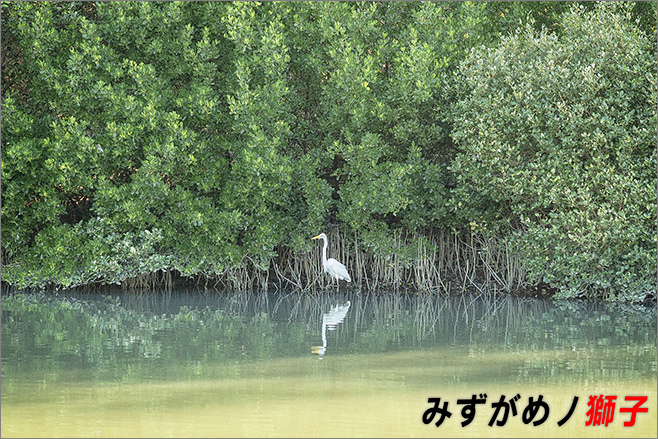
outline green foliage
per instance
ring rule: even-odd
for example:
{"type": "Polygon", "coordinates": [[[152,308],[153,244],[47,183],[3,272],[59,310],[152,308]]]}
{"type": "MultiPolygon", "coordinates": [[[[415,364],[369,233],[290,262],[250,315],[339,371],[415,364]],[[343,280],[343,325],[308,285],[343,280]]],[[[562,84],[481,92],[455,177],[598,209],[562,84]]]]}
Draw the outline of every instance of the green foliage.
{"type": "Polygon", "coordinates": [[[478,234],[509,237],[525,256],[531,280],[547,282],[573,295],[582,290],[610,296],[633,290],[619,299],[639,299],[656,283],[646,281],[655,248],[655,229],[652,222],[655,186],[655,3],[599,6],[587,2],[571,11],[561,2],[6,2],[2,4],[3,83],[2,208],[3,280],[19,287],[73,286],[96,282],[114,284],[160,272],[220,278],[235,269],[264,274],[283,254],[306,257],[313,244],[307,239],[323,229],[338,228],[347,238],[345,244],[382,257],[422,262],[414,249],[430,236],[478,234]],[[402,235],[419,239],[400,245],[402,235]]]}
{"type": "MultiPolygon", "coordinates": [[[[573,297],[588,293],[629,300],[641,300],[655,291],[656,234],[655,225],[656,114],[655,53],[645,36],[631,25],[623,6],[602,5],[588,13],[576,8],[564,16],[561,36],[526,28],[505,39],[496,49],[474,51],[462,67],[463,97],[455,109],[455,136],[462,150],[451,167],[462,185],[463,195],[473,190],[510,215],[516,226],[511,239],[526,259],[531,279],[545,282],[559,288],[561,297],[573,297]]],[[[479,206],[487,205],[478,199],[476,205],[471,204],[472,221],[491,220],[479,206]]],[[[510,224],[502,220],[500,227],[510,224]]]]}
{"type": "Polygon", "coordinates": [[[51,285],[73,286],[92,281],[114,283],[152,271],[174,269],[184,275],[216,275],[248,258],[266,269],[276,246],[315,232],[325,217],[315,207],[315,199],[330,195],[312,169],[317,160],[306,156],[295,162],[285,151],[291,117],[286,98],[288,91],[285,74],[289,60],[277,18],[279,6],[259,8],[257,4],[99,3],[81,5],[73,3],[15,4],[3,6],[3,35],[11,33],[22,52],[22,82],[28,83],[29,97],[22,101],[11,92],[3,94],[5,147],[3,151],[3,255],[11,261],[2,278],[22,287],[51,285]],[[146,233],[157,231],[158,240],[144,239],[146,233]],[[311,203],[315,212],[307,217],[311,203]]]}

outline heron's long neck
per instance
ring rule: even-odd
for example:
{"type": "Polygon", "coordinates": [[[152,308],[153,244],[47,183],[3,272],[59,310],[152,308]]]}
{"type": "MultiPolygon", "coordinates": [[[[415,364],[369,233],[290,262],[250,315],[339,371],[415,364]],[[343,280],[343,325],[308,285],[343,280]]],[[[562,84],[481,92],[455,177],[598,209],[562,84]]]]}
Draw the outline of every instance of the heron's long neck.
{"type": "Polygon", "coordinates": [[[327,259],[327,255],[326,257],[327,251],[328,243],[326,238],[323,238],[324,243],[323,246],[323,262],[326,263],[327,259]]]}

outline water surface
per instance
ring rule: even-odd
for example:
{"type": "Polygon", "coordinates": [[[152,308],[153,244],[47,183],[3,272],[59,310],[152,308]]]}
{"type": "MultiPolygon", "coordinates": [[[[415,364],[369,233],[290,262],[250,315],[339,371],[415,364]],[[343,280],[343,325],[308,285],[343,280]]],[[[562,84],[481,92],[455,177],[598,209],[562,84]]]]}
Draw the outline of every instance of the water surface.
{"type": "Polygon", "coordinates": [[[656,437],[656,307],[602,305],[587,303],[554,304],[545,300],[509,297],[461,296],[457,297],[388,295],[210,294],[178,292],[129,295],[2,295],[2,436],[71,437],[272,437],[403,437],[418,436],[479,437],[656,437]],[[618,396],[609,425],[586,426],[589,395],[618,396]],[[531,396],[536,401],[541,394],[550,411],[542,425],[525,424],[522,416],[531,396]],[[439,426],[423,423],[423,413],[431,407],[427,398],[440,398],[452,415],[439,426]],[[510,413],[504,426],[488,426],[501,395],[507,402],[518,394],[516,417],[510,413]],[[487,394],[472,423],[462,428],[462,407],[456,400],[487,394]],[[646,396],[649,413],[638,413],[634,427],[622,426],[631,416],[619,410],[635,404],[624,400],[625,396],[646,396]],[[575,396],[580,400],[568,421],[560,428],[556,423],[568,413],[575,396]]]}

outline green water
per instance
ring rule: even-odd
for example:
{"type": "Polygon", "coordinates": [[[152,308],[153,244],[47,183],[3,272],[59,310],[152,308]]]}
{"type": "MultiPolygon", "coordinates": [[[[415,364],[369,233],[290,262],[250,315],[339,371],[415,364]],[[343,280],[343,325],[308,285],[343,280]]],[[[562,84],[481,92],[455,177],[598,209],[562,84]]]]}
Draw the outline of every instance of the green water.
{"type": "Polygon", "coordinates": [[[458,297],[371,295],[231,294],[155,293],[134,295],[4,295],[2,299],[2,437],[70,437],[414,437],[656,437],[656,308],[637,306],[616,307],[583,303],[557,305],[545,300],[507,297],[458,297]],[[617,396],[613,419],[608,425],[586,426],[589,395],[617,396]],[[439,427],[423,423],[423,413],[431,407],[427,398],[440,398],[452,414],[439,427]],[[541,395],[550,408],[545,423],[535,426],[523,422],[524,409],[541,395]],[[504,426],[488,426],[501,395],[506,402],[518,394],[516,417],[510,413],[504,426]],[[462,407],[456,400],[487,394],[472,423],[462,428],[462,407]],[[646,396],[649,413],[638,413],[634,427],[623,427],[630,415],[619,410],[633,405],[625,396],[646,396]],[[579,400],[569,420],[561,428],[556,423],[566,415],[575,397],[579,400]]]}

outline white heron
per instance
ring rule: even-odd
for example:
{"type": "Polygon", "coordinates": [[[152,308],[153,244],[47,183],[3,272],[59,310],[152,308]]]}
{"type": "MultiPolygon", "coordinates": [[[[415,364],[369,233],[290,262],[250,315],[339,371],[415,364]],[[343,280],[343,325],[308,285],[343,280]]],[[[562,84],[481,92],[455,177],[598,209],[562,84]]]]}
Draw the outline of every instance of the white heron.
{"type": "Polygon", "coordinates": [[[313,240],[318,239],[324,239],[323,252],[323,256],[322,260],[324,271],[336,280],[337,288],[339,285],[339,280],[346,280],[347,282],[351,282],[351,278],[346,268],[343,264],[332,258],[327,259],[326,255],[327,253],[328,242],[327,237],[325,233],[321,233],[321,234],[312,238],[313,240]]]}

